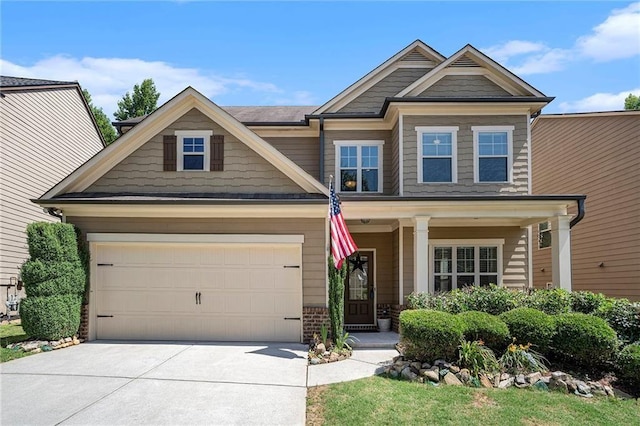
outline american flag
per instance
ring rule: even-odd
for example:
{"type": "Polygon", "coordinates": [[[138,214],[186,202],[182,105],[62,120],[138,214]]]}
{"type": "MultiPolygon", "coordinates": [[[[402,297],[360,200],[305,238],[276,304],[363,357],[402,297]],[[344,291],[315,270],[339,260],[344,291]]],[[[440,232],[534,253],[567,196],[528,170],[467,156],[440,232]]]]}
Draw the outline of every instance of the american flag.
{"type": "Polygon", "coordinates": [[[358,250],[348,230],[340,208],[340,202],[334,190],[333,182],[330,182],[330,200],[329,213],[330,221],[331,243],[331,249],[334,262],[336,269],[341,269],[343,260],[353,253],[358,250]]]}

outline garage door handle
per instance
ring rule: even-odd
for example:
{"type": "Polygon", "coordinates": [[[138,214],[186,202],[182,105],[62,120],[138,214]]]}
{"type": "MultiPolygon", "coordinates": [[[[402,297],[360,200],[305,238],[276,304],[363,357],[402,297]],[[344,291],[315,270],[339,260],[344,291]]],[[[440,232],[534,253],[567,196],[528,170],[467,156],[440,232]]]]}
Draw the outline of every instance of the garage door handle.
{"type": "Polygon", "coordinates": [[[295,268],[299,269],[301,267],[298,265],[284,265],[284,268],[295,268]]]}
{"type": "Polygon", "coordinates": [[[112,315],[97,315],[97,318],[111,318],[114,316],[112,315]]]}
{"type": "Polygon", "coordinates": [[[195,295],[195,300],[197,305],[200,304],[201,304],[201,292],[196,292],[195,295]]]}
{"type": "Polygon", "coordinates": [[[299,317],[285,317],[284,320],[296,320],[300,321],[302,319],[299,317]]]}

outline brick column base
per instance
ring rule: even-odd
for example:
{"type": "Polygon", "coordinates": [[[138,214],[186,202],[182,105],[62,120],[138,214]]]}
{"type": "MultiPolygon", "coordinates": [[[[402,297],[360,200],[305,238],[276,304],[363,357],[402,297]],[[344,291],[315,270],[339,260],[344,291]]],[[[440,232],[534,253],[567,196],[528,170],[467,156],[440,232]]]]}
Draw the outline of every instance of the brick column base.
{"type": "Polygon", "coordinates": [[[392,320],[392,330],[395,332],[399,333],[399,317],[401,312],[408,308],[404,305],[391,305],[390,309],[390,313],[392,320]]]}
{"type": "Polygon", "coordinates": [[[82,304],[81,309],[81,315],[80,326],[78,331],[78,335],[79,339],[86,340],[88,339],[89,319],[89,304],[82,304]]]}
{"type": "Polygon", "coordinates": [[[329,312],[328,308],[324,307],[303,307],[303,343],[307,343],[311,341],[314,333],[319,334],[322,324],[326,324],[327,328],[330,325],[329,312]]]}

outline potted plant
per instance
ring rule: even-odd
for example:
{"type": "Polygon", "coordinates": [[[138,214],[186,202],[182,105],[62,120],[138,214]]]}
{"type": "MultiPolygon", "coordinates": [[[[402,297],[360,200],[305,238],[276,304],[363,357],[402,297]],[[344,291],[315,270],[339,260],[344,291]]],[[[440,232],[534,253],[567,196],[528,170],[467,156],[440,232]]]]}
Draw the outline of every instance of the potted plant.
{"type": "Polygon", "coordinates": [[[391,329],[391,319],[389,316],[388,309],[386,308],[381,311],[382,312],[381,316],[377,319],[378,328],[380,332],[389,332],[391,329]]]}

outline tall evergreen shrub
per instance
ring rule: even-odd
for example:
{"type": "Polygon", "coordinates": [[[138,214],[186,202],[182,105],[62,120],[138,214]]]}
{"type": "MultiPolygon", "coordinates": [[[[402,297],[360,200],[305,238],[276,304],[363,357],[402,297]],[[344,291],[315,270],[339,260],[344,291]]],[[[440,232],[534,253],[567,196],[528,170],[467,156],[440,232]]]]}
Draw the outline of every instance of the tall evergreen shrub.
{"type": "Polygon", "coordinates": [[[329,311],[331,335],[335,342],[337,337],[342,337],[344,330],[344,284],[347,273],[347,261],[343,262],[342,268],[339,270],[335,268],[332,257],[330,255],[328,259],[329,291],[329,311]]]}

